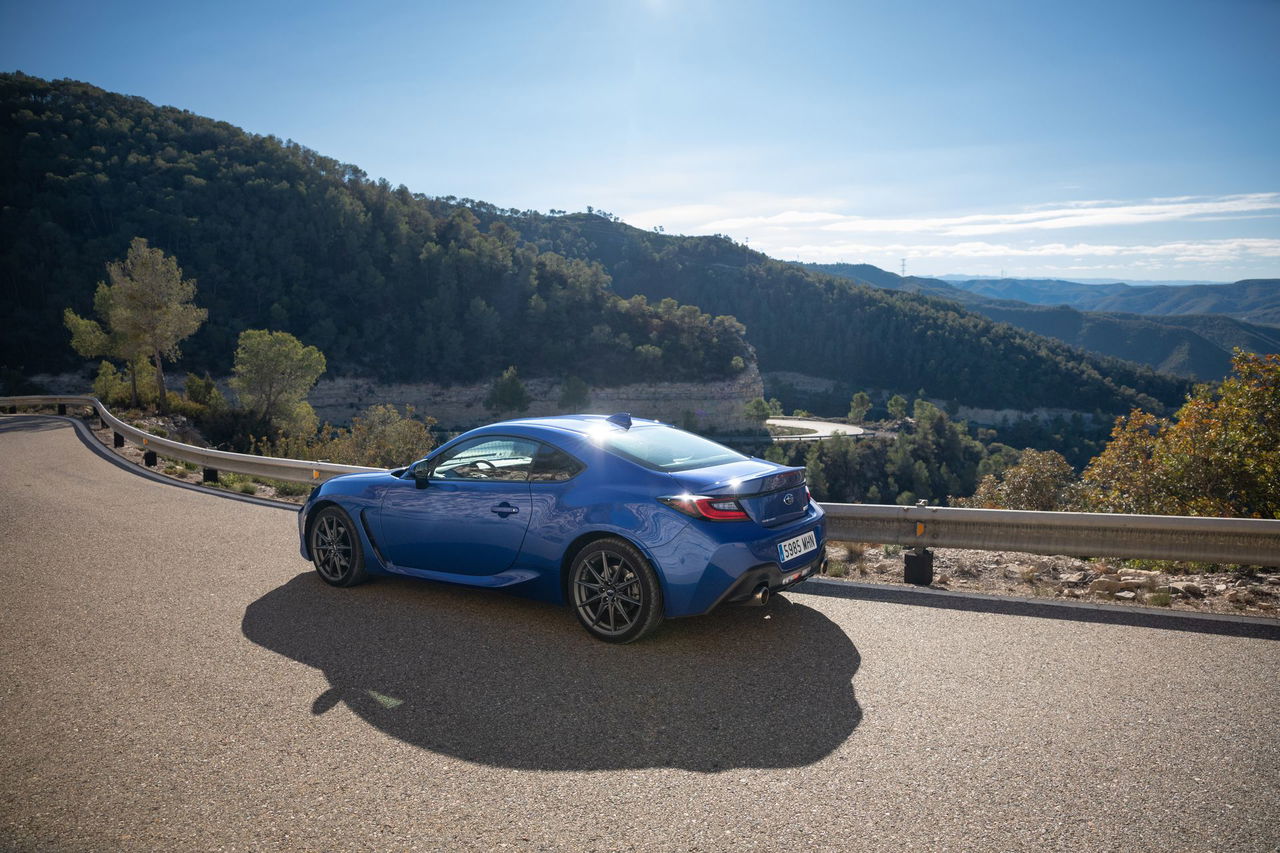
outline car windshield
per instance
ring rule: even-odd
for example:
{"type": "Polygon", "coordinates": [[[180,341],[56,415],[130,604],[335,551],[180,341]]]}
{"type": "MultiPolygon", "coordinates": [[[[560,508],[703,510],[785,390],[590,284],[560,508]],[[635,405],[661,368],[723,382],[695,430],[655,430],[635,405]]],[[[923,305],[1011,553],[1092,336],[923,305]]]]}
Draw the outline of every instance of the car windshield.
{"type": "Polygon", "coordinates": [[[747,459],[742,454],[699,436],[669,427],[638,427],[625,431],[610,431],[600,436],[600,442],[611,452],[651,469],[673,472],[724,464],[747,459]]]}

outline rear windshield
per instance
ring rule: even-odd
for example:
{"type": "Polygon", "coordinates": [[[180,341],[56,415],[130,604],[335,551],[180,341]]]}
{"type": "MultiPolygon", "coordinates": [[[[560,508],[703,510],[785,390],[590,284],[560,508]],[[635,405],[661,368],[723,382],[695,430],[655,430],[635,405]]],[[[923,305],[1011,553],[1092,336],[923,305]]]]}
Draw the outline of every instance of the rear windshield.
{"type": "Polygon", "coordinates": [[[625,431],[611,431],[602,436],[602,444],[613,453],[648,468],[669,472],[681,471],[723,464],[748,459],[744,455],[702,437],[669,427],[640,427],[625,431]]]}

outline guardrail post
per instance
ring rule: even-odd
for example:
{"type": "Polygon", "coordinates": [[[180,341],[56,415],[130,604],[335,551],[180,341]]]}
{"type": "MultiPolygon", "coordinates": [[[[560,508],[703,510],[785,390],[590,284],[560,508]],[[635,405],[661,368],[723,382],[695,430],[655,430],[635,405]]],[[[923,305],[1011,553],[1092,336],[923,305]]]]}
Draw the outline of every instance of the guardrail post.
{"type": "Polygon", "coordinates": [[[214,483],[218,482],[218,470],[204,466],[202,473],[202,482],[207,483],[214,483]]]}
{"type": "Polygon", "coordinates": [[[933,566],[934,556],[931,551],[923,547],[918,547],[912,551],[904,553],[904,582],[924,586],[932,584],[934,577],[933,566]]]}
{"type": "Polygon", "coordinates": [[[60,403],[57,407],[57,413],[62,416],[65,416],[67,413],[67,409],[66,404],[60,403]]]}
{"type": "Polygon", "coordinates": [[[113,432],[113,446],[116,448],[120,448],[124,447],[125,442],[124,438],[121,434],[117,432],[113,432]]]}
{"type": "Polygon", "coordinates": [[[145,465],[149,467],[155,467],[157,464],[157,455],[155,451],[151,450],[146,450],[143,459],[145,465]]]}

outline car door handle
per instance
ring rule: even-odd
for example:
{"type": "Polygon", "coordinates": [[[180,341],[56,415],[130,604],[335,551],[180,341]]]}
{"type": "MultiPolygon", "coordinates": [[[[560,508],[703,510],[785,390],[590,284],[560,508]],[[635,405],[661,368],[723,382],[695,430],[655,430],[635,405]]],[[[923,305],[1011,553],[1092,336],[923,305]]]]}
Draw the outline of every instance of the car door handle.
{"type": "Polygon", "coordinates": [[[505,501],[490,508],[492,512],[499,515],[504,518],[519,512],[519,508],[505,501]]]}

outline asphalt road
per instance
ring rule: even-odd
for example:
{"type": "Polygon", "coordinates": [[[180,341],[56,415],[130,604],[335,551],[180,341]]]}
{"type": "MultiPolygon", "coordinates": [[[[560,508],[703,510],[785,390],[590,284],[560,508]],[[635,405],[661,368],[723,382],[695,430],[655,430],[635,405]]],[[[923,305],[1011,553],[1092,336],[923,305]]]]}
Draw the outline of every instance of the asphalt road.
{"type": "Polygon", "coordinates": [[[838,431],[852,437],[864,434],[869,431],[861,427],[821,420],[798,418],[774,417],[767,420],[767,425],[795,429],[812,430],[808,433],[795,435],[780,435],[774,437],[774,441],[807,441],[833,437],[838,431]]]}
{"type": "Polygon", "coordinates": [[[668,624],[649,641],[619,649],[590,641],[567,610],[495,594],[392,579],[345,591],[325,587],[297,556],[293,513],[154,483],[92,454],[63,421],[0,418],[0,709],[0,848],[31,850],[876,850],[1274,851],[1280,839],[1280,641],[1255,637],[790,593],[764,609],[737,609],[668,624]]]}

